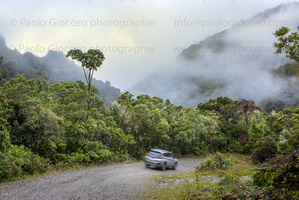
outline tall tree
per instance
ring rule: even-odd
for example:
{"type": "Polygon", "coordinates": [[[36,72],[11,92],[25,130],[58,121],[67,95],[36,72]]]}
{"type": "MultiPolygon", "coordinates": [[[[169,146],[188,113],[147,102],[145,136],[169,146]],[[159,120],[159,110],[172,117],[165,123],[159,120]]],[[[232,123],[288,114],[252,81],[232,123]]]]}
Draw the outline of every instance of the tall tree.
{"type": "MultiPolygon", "coordinates": [[[[85,53],[84,53],[79,49],[73,49],[69,51],[66,56],[81,62],[81,66],[83,69],[84,74],[88,87],[88,93],[90,96],[91,90],[91,85],[93,77],[94,71],[98,71],[97,70],[102,64],[105,59],[104,55],[100,50],[96,49],[90,49],[85,53]]],[[[90,109],[89,100],[88,102],[88,110],[90,109]]]]}
{"type": "MultiPolygon", "coordinates": [[[[299,62],[299,37],[298,32],[294,32],[290,33],[289,34],[290,30],[288,27],[281,27],[281,28],[277,30],[274,34],[277,38],[278,36],[278,42],[276,42],[274,43],[274,47],[276,47],[276,52],[274,52],[278,54],[282,53],[285,53],[287,57],[298,62],[299,62]]],[[[298,29],[299,31],[299,27],[298,25],[298,29]]]]}
{"type": "Polygon", "coordinates": [[[243,99],[242,99],[238,101],[237,106],[239,111],[243,114],[244,118],[245,121],[248,126],[249,124],[249,122],[255,111],[260,111],[260,109],[255,105],[254,101],[243,99]]]}

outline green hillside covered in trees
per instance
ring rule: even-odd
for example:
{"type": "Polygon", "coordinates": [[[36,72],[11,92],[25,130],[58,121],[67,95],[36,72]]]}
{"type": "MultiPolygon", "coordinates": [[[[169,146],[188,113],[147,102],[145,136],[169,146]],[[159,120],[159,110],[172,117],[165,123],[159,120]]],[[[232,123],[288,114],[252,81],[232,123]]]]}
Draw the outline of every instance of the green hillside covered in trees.
{"type": "MultiPolygon", "coordinates": [[[[168,149],[178,156],[190,155],[204,155],[214,152],[233,152],[251,154],[255,162],[260,163],[273,156],[292,152],[298,149],[299,141],[299,107],[280,108],[276,111],[266,112],[252,101],[244,99],[236,100],[225,97],[219,97],[200,104],[195,108],[191,108],[172,104],[170,100],[142,95],[135,97],[129,92],[122,93],[110,108],[105,107],[103,99],[99,98],[99,89],[92,85],[90,89],[83,81],[60,81],[59,74],[64,73],[60,71],[49,74],[42,61],[48,57],[38,59],[29,53],[21,55],[17,52],[11,50],[2,55],[0,69],[2,78],[0,89],[0,181],[16,179],[29,175],[39,174],[54,168],[58,169],[75,165],[101,164],[110,161],[118,161],[130,159],[141,159],[147,150],[151,148],[157,148],[168,149]],[[18,66],[24,66],[21,70],[18,66]]],[[[291,64],[280,70],[279,74],[288,76],[292,75],[297,76],[297,64],[291,64]]],[[[114,88],[112,96],[116,96],[118,90],[114,88]]],[[[295,172],[299,170],[297,165],[295,172]]]]}
{"type": "MultiPolygon", "coordinates": [[[[4,78],[7,80],[11,78],[15,78],[19,74],[25,74],[27,78],[31,79],[34,78],[40,78],[48,80],[52,83],[56,83],[81,80],[85,81],[83,73],[81,68],[76,65],[73,61],[66,59],[65,55],[61,52],[50,50],[48,52],[45,56],[39,57],[29,52],[21,54],[16,50],[12,50],[7,47],[4,38],[0,35],[0,54],[3,58],[2,59],[2,64],[0,67],[0,79],[4,78]]],[[[104,82],[93,77],[93,85],[101,92],[97,96],[103,100],[106,107],[110,107],[112,101],[117,101],[117,98],[121,95],[120,89],[116,88],[111,85],[109,81],[104,82]]]]}

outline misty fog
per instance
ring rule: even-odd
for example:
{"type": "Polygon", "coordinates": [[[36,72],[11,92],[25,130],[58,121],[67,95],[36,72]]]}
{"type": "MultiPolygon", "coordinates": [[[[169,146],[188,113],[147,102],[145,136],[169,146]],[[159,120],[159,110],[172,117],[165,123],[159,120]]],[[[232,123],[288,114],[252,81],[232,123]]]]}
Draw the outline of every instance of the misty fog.
{"type": "Polygon", "coordinates": [[[274,54],[275,50],[273,43],[277,40],[273,34],[278,29],[282,26],[286,26],[295,32],[299,19],[293,16],[298,16],[299,3],[284,4],[256,15],[249,19],[238,22],[235,26],[214,35],[201,42],[186,49],[176,58],[165,65],[159,67],[159,70],[153,73],[145,79],[130,89],[136,96],[143,93],[172,100],[172,103],[195,107],[199,103],[221,96],[226,96],[233,99],[239,99],[243,98],[253,100],[258,103],[265,98],[273,96],[283,88],[288,80],[282,79],[277,77],[273,74],[273,70],[290,61],[283,55],[274,54]]]}

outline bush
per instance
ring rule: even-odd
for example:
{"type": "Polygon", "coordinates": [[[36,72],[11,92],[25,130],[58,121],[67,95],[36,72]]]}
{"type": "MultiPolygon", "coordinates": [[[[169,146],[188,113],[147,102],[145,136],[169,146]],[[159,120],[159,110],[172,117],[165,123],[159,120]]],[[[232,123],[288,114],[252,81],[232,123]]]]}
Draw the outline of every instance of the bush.
{"type": "Polygon", "coordinates": [[[66,162],[71,165],[74,164],[85,164],[90,163],[91,160],[90,159],[89,155],[86,153],[81,152],[83,151],[79,151],[77,152],[72,152],[71,154],[67,154],[65,155],[66,159],[66,162]]]}
{"type": "Polygon", "coordinates": [[[264,193],[268,199],[298,199],[299,195],[299,154],[298,150],[288,154],[276,156],[276,157],[269,159],[268,163],[267,168],[256,171],[253,174],[253,183],[258,186],[263,187],[264,193]]]}
{"type": "Polygon", "coordinates": [[[22,169],[22,170],[25,174],[29,174],[31,175],[36,174],[43,173],[48,170],[48,165],[49,167],[48,160],[47,160],[41,157],[36,154],[32,153],[30,150],[23,146],[19,146],[15,145],[11,150],[10,154],[11,158],[10,158],[12,163],[13,162],[22,169]]]}
{"type": "Polygon", "coordinates": [[[257,163],[260,163],[264,161],[269,158],[273,157],[277,151],[275,144],[275,143],[274,139],[270,136],[267,136],[261,140],[258,140],[255,145],[255,150],[252,156],[253,161],[257,163]]]}
{"type": "Polygon", "coordinates": [[[0,154],[0,182],[2,182],[13,178],[14,177],[20,177],[21,173],[21,169],[15,166],[15,164],[10,162],[9,160],[9,156],[7,154],[1,153],[0,154]]]}
{"type": "Polygon", "coordinates": [[[32,153],[30,150],[23,146],[12,145],[10,150],[6,153],[0,153],[0,182],[8,180],[10,180],[23,177],[23,176],[43,173],[48,170],[48,161],[45,159],[40,157],[36,154],[32,153]]]}
{"type": "Polygon", "coordinates": [[[213,170],[218,169],[225,169],[229,168],[229,167],[234,165],[232,158],[226,157],[226,156],[222,154],[217,152],[215,155],[211,155],[207,156],[207,159],[203,161],[200,165],[196,167],[196,170],[200,171],[205,170],[209,170],[209,169],[213,170]]]}
{"type": "Polygon", "coordinates": [[[60,166],[63,162],[66,166],[70,166],[76,164],[83,164],[81,165],[88,164],[93,163],[93,164],[105,162],[111,160],[116,157],[115,156],[114,153],[113,153],[106,149],[97,149],[94,151],[91,150],[87,152],[85,152],[81,149],[80,148],[77,152],[73,152],[69,154],[58,154],[56,155],[58,160],[60,161],[60,166]]]}
{"type": "Polygon", "coordinates": [[[266,171],[258,170],[259,171],[255,171],[252,176],[253,178],[253,184],[261,187],[268,186],[272,184],[272,180],[275,174],[276,173],[270,170],[266,171]]]}
{"type": "Polygon", "coordinates": [[[286,162],[278,168],[276,176],[273,177],[273,183],[272,185],[277,188],[286,188],[299,191],[299,152],[297,151],[294,152],[284,156],[288,158],[285,159],[286,162]]]}

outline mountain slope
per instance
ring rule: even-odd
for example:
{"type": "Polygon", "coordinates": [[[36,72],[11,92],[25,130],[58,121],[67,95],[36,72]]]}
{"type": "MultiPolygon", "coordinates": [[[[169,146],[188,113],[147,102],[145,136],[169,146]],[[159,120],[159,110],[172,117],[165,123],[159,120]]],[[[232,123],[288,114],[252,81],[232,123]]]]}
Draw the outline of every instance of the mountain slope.
{"type": "MultiPolygon", "coordinates": [[[[58,83],[64,81],[74,81],[81,80],[85,82],[84,76],[81,67],[77,66],[74,62],[66,58],[66,56],[61,52],[54,51],[50,51],[43,57],[39,57],[29,52],[21,54],[16,50],[12,50],[7,47],[4,38],[0,37],[0,56],[3,56],[3,62],[0,66],[0,79],[4,78],[7,79],[15,77],[18,74],[26,74],[27,78],[41,77],[49,79],[53,83],[58,83]]],[[[94,79],[93,80],[92,84],[97,87],[100,92],[99,97],[104,101],[106,106],[111,106],[111,101],[116,101],[120,95],[120,90],[112,86],[108,81],[104,82],[100,80],[94,79]]]]}
{"type": "Polygon", "coordinates": [[[136,95],[142,93],[146,93],[151,95],[170,99],[176,104],[194,107],[199,103],[220,96],[226,96],[235,99],[245,98],[256,101],[258,103],[276,94],[288,84],[289,79],[278,76],[273,72],[281,66],[290,61],[283,55],[274,54],[275,50],[272,44],[277,40],[272,34],[282,26],[287,26],[293,30],[299,25],[299,18],[297,14],[299,7],[299,2],[294,3],[284,4],[259,14],[249,19],[238,22],[235,26],[207,38],[197,44],[191,45],[180,54],[177,59],[165,66],[158,72],[151,74],[148,78],[134,86],[131,91],[136,95]]]}

